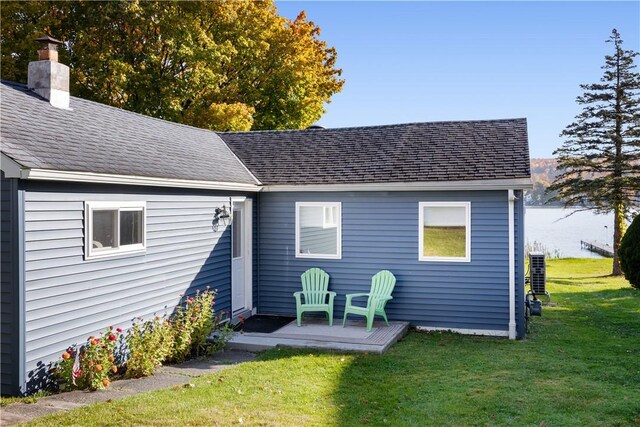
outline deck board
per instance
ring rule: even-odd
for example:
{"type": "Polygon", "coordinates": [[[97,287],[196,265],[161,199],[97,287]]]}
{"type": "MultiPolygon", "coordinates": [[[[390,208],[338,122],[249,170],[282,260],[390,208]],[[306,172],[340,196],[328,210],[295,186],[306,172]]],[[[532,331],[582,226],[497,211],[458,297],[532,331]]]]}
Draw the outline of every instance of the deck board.
{"type": "Polygon", "coordinates": [[[286,346],[300,348],[330,349],[346,351],[382,353],[406,334],[409,326],[408,322],[390,322],[389,326],[385,325],[383,321],[375,322],[371,332],[367,332],[365,322],[349,320],[344,328],[339,320],[334,321],[334,325],[330,328],[325,319],[310,319],[303,322],[302,326],[297,327],[295,321],[272,333],[236,333],[228,345],[230,349],[253,351],[260,351],[279,346],[286,346]]]}

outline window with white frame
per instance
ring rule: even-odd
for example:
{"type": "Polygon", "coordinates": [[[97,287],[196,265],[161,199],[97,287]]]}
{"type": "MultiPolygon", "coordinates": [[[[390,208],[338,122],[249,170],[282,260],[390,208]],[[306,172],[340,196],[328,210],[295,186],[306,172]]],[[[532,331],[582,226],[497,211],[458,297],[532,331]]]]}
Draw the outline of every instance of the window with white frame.
{"type": "Polygon", "coordinates": [[[296,257],[301,258],[310,258],[341,259],[341,202],[296,202],[295,229],[295,243],[296,257]]]}
{"type": "Polygon", "coordinates": [[[419,261],[428,261],[470,262],[471,246],[471,202],[419,202],[419,261]]]}
{"type": "Polygon", "coordinates": [[[128,201],[119,202],[109,201],[86,201],[85,206],[85,259],[92,259],[118,255],[127,253],[142,252],[146,250],[146,202],[128,201]]]}

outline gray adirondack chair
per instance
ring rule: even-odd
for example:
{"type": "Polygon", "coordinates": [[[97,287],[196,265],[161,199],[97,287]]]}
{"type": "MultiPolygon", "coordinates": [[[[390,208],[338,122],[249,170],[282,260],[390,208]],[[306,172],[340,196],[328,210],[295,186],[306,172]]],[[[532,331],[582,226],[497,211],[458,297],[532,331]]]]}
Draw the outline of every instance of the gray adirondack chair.
{"type": "Polygon", "coordinates": [[[328,290],[329,279],[330,275],[320,268],[311,268],[301,275],[302,290],[293,294],[296,301],[297,317],[297,326],[301,326],[302,317],[304,312],[323,312],[327,313],[330,327],[333,323],[333,304],[336,293],[328,290]]]}
{"type": "Polygon", "coordinates": [[[348,314],[353,314],[365,316],[367,320],[367,331],[371,331],[373,323],[374,317],[378,315],[383,317],[386,324],[389,325],[387,317],[384,309],[387,302],[392,299],[391,295],[396,283],[396,278],[389,270],[384,270],[375,274],[372,278],[371,289],[369,293],[347,294],[343,322],[343,327],[345,326],[348,314]],[[366,307],[359,306],[352,303],[352,299],[367,297],[367,303],[366,307]]]}

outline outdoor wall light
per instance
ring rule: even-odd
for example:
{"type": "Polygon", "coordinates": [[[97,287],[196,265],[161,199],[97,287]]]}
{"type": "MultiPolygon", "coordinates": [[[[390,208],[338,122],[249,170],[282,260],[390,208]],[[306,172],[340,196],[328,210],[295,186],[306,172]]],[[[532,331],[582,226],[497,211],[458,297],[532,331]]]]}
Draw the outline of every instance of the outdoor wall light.
{"type": "Polygon", "coordinates": [[[231,216],[225,205],[221,207],[216,208],[214,212],[213,227],[213,231],[216,232],[218,231],[218,227],[221,225],[225,227],[229,225],[231,220],[231,216]]]}

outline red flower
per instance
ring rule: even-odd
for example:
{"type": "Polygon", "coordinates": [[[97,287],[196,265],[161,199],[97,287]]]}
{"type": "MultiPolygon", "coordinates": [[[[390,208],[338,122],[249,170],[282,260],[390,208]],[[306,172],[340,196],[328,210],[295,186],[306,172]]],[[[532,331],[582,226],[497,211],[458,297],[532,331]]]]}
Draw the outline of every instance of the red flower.
{"type": "Polygon", "coordinates": [[[108,337],[110,341],[115,341],[117,339],[116,335],[112,334],[111,333],[108,337]]]}
{"type": "Polygon", "coordinates": [[[97,345],[99,341],[96,339],[92,339],[90,342],[91,345],[93,346],[97,345]]]}
{"type": "Polygon", "coordinates": [[[122,330],[121,328],[117,328],[116,330],[119,334],[120,332],[121,334],[122,330]]]}

